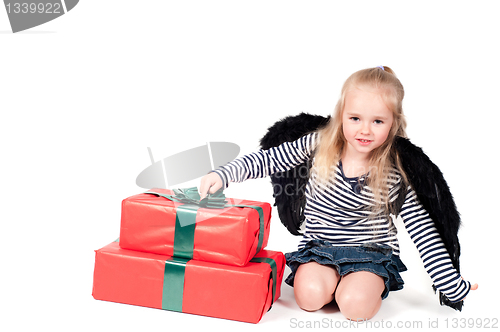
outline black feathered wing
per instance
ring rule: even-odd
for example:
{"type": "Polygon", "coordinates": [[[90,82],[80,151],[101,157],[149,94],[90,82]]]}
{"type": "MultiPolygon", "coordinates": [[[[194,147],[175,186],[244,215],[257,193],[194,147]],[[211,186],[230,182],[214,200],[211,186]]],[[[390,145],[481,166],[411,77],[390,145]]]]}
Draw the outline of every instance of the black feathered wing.
{"type": "MultiPolygon", "coordinates": [[[[311,167],[311,159],[285,172],[279,172],[271,175],[271,182],[273,186],[273,194],[281,222],[283,223],[291,234],[297,235],[301,235],[300,228],[304,220],[305,194],[305,189],[309,176],[309,171],[311,167]]],[[[300,115],[287,117],[277,122],[269,128],[266,134],[260,141],[261,148],[265,150],[278,146],[285,142],[292,142],[309,133],[316,131],[327,123],[330,118],[304,113],[298,114],[300,115]]]]}

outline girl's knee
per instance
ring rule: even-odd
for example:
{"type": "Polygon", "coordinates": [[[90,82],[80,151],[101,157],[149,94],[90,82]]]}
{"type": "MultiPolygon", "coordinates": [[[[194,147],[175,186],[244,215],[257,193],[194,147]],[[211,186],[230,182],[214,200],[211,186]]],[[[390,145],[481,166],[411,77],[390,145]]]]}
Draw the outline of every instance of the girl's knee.
{"type": "Polygon", "coordinates": [[[382,300],[381,296],[373,296],[369,294],[361,292],[351,291],[346,292],[337,292],[335,296],[336,301],[342,314],[347,318],[351,320],[364,320],[371,319],[377,313],[380,308],[382,300]]]}
{"type": "Polygon", "coordinates": [[[302,264],[297,270],[294,281],[294,292],[297,304],[303,309],[309,311],[314,311],[320,309],[326,304],[332,301],[334,292],[339,279],[338,273],[333,268],[321,265],[315,262],[302,264]]]}
{"type": "Polygon", "coordinates": [[[371,319],[378,311],[381,305],[382,300],[381,296],[385,288],[385,284],[383,278],[373,273],[364,271],[350,273],[344,276],[338,287],[335,297],[340,310],[348,319],[355,320],[371,319]]]}
{"type": "Polygon", "coordinates": [[[320,309],[326,304],[333,300],[333,293],[329,290],[324,287],[320,282],[302,282],[296,280],[294,283],[294,292],[296,301],[300,308],[307,311],[315,311],[320,309]]]}

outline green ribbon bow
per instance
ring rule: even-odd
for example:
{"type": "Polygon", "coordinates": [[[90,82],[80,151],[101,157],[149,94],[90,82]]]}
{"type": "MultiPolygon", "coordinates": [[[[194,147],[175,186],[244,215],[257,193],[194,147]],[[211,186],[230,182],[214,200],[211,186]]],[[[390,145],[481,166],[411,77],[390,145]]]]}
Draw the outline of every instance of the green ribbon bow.
{"type": "Polygon", "coordinates": [[[208,194],[205,198],[201,199],[197,187],[190,187],[192,188],[180,189],[173,189],[175,195],[169,195],[153,192],[144,192],[147,194],[153,194],[164,197],[173,201],[186,204],[190,204],[205,208],[220,209],[225,208],[227,202],[223,193],[222,188],[213,194],[208,194]]]}

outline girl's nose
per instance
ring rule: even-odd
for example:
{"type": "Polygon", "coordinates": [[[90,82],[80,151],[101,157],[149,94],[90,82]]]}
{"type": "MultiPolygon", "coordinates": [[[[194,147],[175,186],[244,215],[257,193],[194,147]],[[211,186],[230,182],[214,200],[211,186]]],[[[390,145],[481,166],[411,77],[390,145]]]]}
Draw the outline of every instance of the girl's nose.
{"type": "Polygon", "coordinates": [[[365,122],[364,122],[361,128],[361,133],[364,134],[369,134],[370,132],[370,127],[369,123],[365,122]]]}

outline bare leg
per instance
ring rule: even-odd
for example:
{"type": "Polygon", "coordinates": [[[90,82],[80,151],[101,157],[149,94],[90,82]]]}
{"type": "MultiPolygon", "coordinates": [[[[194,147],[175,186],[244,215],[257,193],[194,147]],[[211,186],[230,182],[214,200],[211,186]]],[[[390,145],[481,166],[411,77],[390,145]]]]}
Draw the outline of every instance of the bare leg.
{"type": "Polygon", "coordinates": [[[364,320],[372,318],[376,314],[380,308],[382,300],[381,296],[385,286],[383,278],[371,272],[363,271],[349,273],[343,276],[337,288],[335,295],[336,300],[340,310],[345,317],[351,320],[364,320]]]}
{"type": "Polygon", "coordinates": [[[294,291],[296,302],[303,310],[310,311],[314,311],[319,309],[333,300],[334,293],[340,278],[338,273],[333,267],[321,265],[315,262],[309,262],[300,265],[296,272],[294,282],[294,291]]]}

